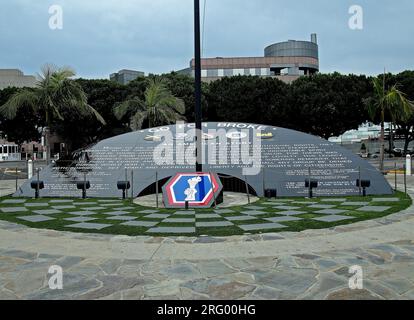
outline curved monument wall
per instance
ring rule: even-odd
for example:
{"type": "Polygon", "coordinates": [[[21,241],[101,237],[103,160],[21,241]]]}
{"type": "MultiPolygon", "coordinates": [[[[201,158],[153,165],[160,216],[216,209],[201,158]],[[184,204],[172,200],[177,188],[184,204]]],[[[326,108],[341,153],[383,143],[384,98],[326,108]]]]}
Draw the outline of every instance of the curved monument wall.
{"type": "MultiPolygon", "coordinates": [[[[214,158],[216,163],[205,164],[202,170],[233,176],[246,181],[260,197],[264,195],[264,189],[276,189],[278,196],[307,196],[308,190],[305,186],[305,179],[311,178],[318,181],[318,188],[312,190],[315,196],[331,196],[358,195],[360,191],[356,184],[356,179],[370,180],[372,186],[367,189],[367,194],[392,194],[392,189],[381,173],[364,160],[338,145],[317,137],[289,129],[255,124],[223,122],[203,123],[203,135],[204,156],[214,158]]],[[[44,181],[45,189],[41,190],[40,195],[46,197],[80,196],[81,192],[76,187],[76,182],[81,181],[85,178],[90,181],[91,187],[87,193],[87,197],[117,197],[122,194],[117,188],[117,181],[124,180],[126,175],[128,180],[132,180],[131,174],[133,171],[133,185],[129,193],[135,196],[155,182],[156,176],[160,180],[171,176],[178,172],[195,172],[193,155],[194,139],[194,123],[153,128],[120,135],[102,141],[85,151],[83,155],[69,166],[65,167],[50,166],[40,172],[40,180],[44,181]]],[[[22,186],[15,196],[34,196],[29,181],[22,186]]]]}

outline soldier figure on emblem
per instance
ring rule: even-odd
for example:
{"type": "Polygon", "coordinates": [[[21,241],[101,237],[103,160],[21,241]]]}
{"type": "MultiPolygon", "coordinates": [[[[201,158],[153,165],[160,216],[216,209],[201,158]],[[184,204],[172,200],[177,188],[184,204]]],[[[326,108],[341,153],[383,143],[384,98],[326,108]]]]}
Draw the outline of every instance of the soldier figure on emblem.
{"type": "Polygon", "coordinates": [[[197,192],[197,191],[195,188],[198,183],[202,181],[201,177],[197,176],[190,179],[188,179],[189,188],[185,189],[184,194],[188,197],[186,197],[185,201],[195,201],[195,196],[197,192]]]}

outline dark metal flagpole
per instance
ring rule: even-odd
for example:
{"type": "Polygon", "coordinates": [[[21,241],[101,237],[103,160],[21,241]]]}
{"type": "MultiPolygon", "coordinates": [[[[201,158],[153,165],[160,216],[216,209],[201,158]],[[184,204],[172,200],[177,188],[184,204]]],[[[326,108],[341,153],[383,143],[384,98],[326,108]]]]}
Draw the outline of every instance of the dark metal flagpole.
{"type": "Polygon", "coordinates": [[[201,56],[200,33],[200,7],[199,0],[194,0],[194,25],[195,47],[195,112],[196,136],[196,172],[202,172],[202,135],[201,130],[202,126],[201,121],[202,121],[201,98],[201,56]]]}

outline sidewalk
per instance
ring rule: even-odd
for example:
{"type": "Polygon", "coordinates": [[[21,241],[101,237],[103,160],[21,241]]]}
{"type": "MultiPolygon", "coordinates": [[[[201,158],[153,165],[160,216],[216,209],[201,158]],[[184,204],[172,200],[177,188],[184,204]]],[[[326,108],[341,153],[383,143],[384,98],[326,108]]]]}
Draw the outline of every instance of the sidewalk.
{"type": "MultiPolygon", "coordinates": [[[[85,234],[33,229],[4,222],[0,223],[0,287],[0,298],[25,299],[211,299],[406,299],[414,299],[414,207],[405,211],[382,218],[329,229],[304,231],[299,233],[285,233],[239,236],[223,238],[210,237],[192,238],[178,237],[174,238],[136,237],[85,234]],[[61,265],[64,273],[64,290],[51,290],[47,287],[48,267],[53,264],[61,265]],[[348,268],[356,264],[363,268],[364,290],[349,290],[348,285],[349,277],[348,268]]],[[[410,177],[409,194],[414,197],[414,179],[410,177]]]]}

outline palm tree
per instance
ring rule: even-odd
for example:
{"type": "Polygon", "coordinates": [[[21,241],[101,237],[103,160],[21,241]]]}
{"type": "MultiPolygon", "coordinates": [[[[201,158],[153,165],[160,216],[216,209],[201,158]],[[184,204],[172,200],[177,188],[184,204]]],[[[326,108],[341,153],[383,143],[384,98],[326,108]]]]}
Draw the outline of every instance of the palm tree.
{"type": "Polygon", "coordinates": [[[405,94],[398,89],[398,84],[396,84],[387,90],[385,86],[385,72],[382,81],[378,78],[373,78],[374,95],[372,98],[367,100],[368,112],[373,120],[378,113],[380,113],[381,124],[380,143],[380,171],[383,172],[384,168],[384,123],[386,114],[389,115],[394,124],[397,120],[406,120],[411,116],[414,106],[407,98],[405,94]]]}
{"type": "Polygon", "coordinates": [[[144,94],[144,101],[136,97],[125,101],[115,106],[114,111],[115,116],[120,120],[126,116],[129,116],[129,125],[134,130],[138,130],[142,128],[144,121],[147,121],[149,127],[166,124],[170,124],[175,122],[178,120],[184,120],[185,105],[182,99],[174,97],[168,89],[163,79],[159,78],[154,78],[149,80],[149,84],[144,94]]]}
{"type": "Polygon", "coordinates": [[[82,116],[94,116],[100,123],[105,124],[105,122],[101,115],[92,107],[87,102],[87,97],[80,85],[71,79],[76,73],[71,69],[66,67],[62,68],[58,68],[52,65],[45,65],[38,76],[38,80],[34,89],[25,88],[14,94],[10,98],[5,104],[0,107],[0,114],[10,119],[15,118],[19,110],[25,107],[29,107],[44,120],[43,135],[44,133],[46,152],[46,159],[48,164],[50,159],[49,136],[49,129],[53,121],[64,120],[63,114],[68,112],[78,114],[82,116]]]}

